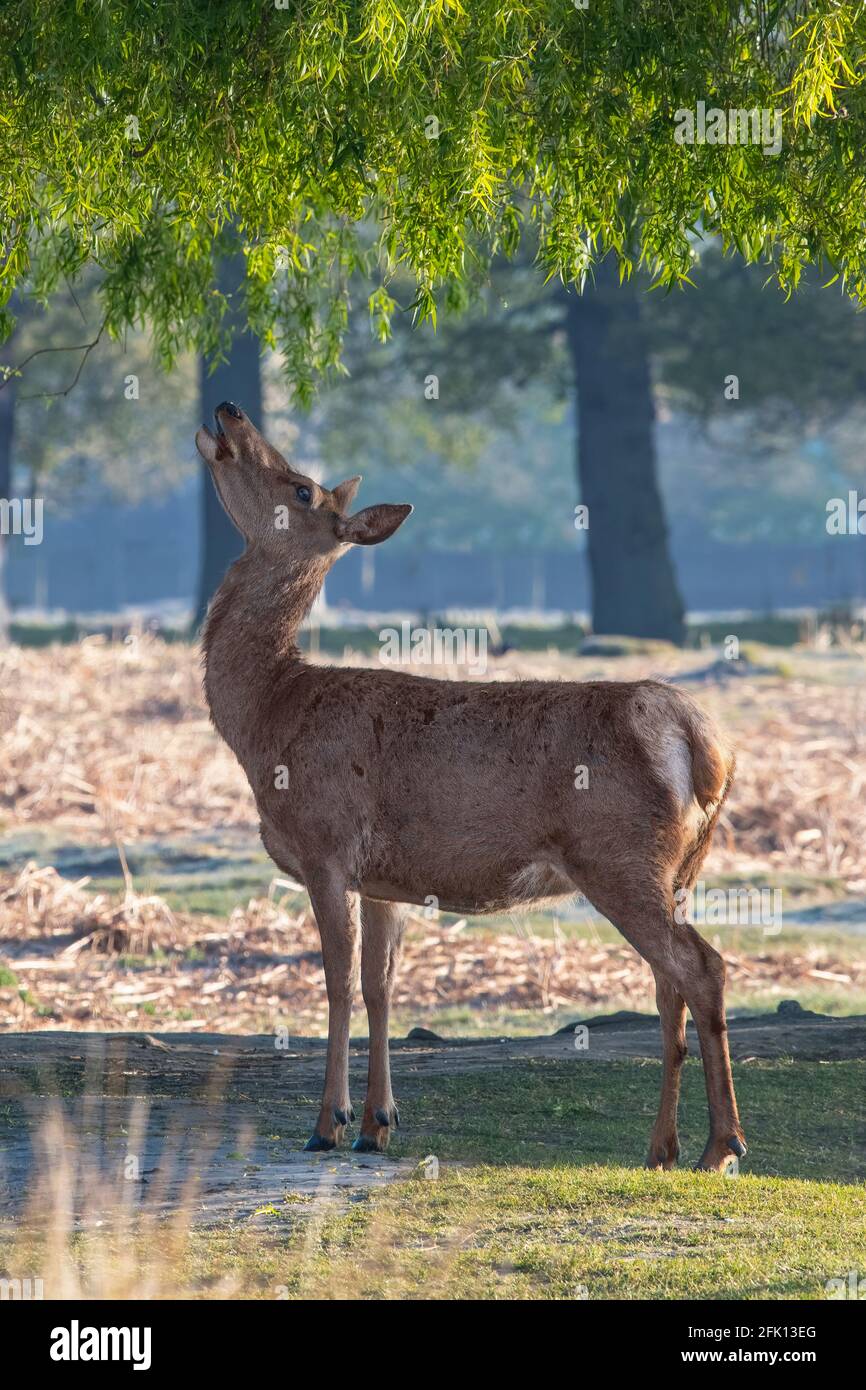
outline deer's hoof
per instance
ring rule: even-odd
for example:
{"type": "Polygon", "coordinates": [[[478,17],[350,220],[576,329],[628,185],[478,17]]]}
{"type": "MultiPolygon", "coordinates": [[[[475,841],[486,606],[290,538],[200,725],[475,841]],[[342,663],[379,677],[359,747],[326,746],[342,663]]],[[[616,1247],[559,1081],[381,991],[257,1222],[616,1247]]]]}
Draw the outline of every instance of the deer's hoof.
{"type": "Polygon", "coordinates": [[[747,1150],[745,1142],[738,1135],[733,1135],[724,1140],[710,1140],[694,1170],[724,1173],[731,1163],[745,1157],[747,1150]]]}
{"type": "Polygon", "coordinates": [[[385,1146],[379,1144],[378,1139],[371,1135],[362,1134],[352,1143],[352,1150],[359,1153],[382,1152],[385,1146]]]}
{"type": "Polygon", "coordinates": [[[668,1143],[652,1144],[645,1165],[648,1169],[658,1171],[669,1171],[676,1168],[679,1156],[679,1143],[675,1140],[668,1143]]]}
{"type": "Polygon", "coordinates": [[[383,1152],[387,1149],[393,1128],[399,1127],[399,1115],[396,1107],[392,1102],[387,1108],[383,1107],[372,1108],[365,1106],[360,1135],[352,1146],[355,1152],[383,1152]]]}
{"type": "Polygon", "coordinates": [[[315,1132],[307,1142],[304,1147],[304,1151],[316,1152],[323,1151],[329,1151],[335,1148],[335,1140],[327,1138],[315,1132]]]}

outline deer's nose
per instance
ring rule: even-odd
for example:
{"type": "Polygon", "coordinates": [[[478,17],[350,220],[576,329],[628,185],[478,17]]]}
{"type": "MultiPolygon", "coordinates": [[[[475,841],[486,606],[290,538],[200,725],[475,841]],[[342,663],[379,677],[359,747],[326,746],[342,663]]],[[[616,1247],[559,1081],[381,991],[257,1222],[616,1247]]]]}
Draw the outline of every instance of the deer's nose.
{"type": "Polygon", "coordinates": [[[243,412],[236,404],[230,401],[223,401],[217,408],[217,413],[225,411],[231,417],[239,420],[243,419],[243,412]]]}

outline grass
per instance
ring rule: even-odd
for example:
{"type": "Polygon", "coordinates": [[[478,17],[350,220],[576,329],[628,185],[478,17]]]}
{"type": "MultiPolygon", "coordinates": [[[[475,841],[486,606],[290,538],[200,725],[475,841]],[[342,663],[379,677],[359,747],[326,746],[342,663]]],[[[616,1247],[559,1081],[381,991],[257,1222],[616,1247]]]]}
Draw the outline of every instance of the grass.
{"type": "MultiPolygon", "coordinates": [[[[199,872],[175,871],[169,866],[159,866],[135,873],[136,888],[143,894],[157,893],[173,910],[227,917],[236,906],[245,904],[250,898],[266,896],[276,871],[264,854],[260,854],[228,872],[218,865],[199,872]]],[[[844,886],[837,877],[755,873],[746,881],[739,875],[716,874],[706,887],[729,889],[778,889],[782,890],[785,913],[837,900],[844,894],[844,886]]],[[[580,907],[567,901],[560,910],[520,912],[518,920],[526,930],[544,936],[552,936],[554,919],[563,935],[570,937],[591,934],[605,941],[621,940],[614,929],[600,919],[593,919],[591,929],[582,921],[580,907]]],[[[116,895],[123,892],[124,880],[121,874],[95,871],[89,874],[91,889],[116,895]]],[[[514,931],[514,915],[494,915],[470,919],[470,929],[514,931]]],[[[280,893],[288,908],[295,910],[306,902],[306,894],[285,891],[280,893]]],[[[442,922],[457,921],[457,915],[442,912],[442,922]]],[[[767,939],[759,928],[753,932],[754,941],[767,939]]],[[[78,866],[65,876],[73,877],[78,866]]]]}
{"type": "MultiPolygon", "coordinates": [[[[442,1163],[438,1182],[420,1178],[388,1186],[342,1213],[327,1216],[311,1242],[308,1227],[275,1237],[264,1255],[242,1232],[222,1230],[192,1242],[187,1272],[206,1283],[227,1267],[252,1292],[309,1297],[526,1299],[639,1298],[801,1298],[826,1296],[826,1281],[866,1267],[866,1148],[860,1115],[866,1065],[860,1062],[823,1064],[755,1063],[734,1069],[752,1154],[736,1181],[682,1170],[673,1174],[648,1173],[639,1168],[655,1105],[660,1067],[655,1063],[578,1063],[540,1062],[496,1071],[426,1077],[406,1100],[413,1113],[411,1136],[398,1141],[394,1153],[417,1158],[432,1152],[442,1163]]],[[[705,1119],[702,1073],[698,1063],[687,1063],[684,1082],[684,1157],[693,1162],[703,1145],[705,1119]]]]}
{"type": "MultiPolygon", "coordinates": [[[[755,1062],[734,1067],[750,1153],[734,1180],[682,1169],[670,1174],[647,1173],[640,1166],[655,1107],[661,1071],[657,1062],[534,1061],[461,1074],[456,1053],[452,1071],[405,1075],[399,1089],[405,1124],[393,1152],[408,1161],[408,1178],[334,1204],[275,1192],[254,1218],[203,1228],[167,1223],[122,1236],[111,1229],[70,1232],[62,1255],[64,1287],[112,1298],[149,1296],[396,1299],[827,1298],[827,1281],[866,1270],[866,1148],[862,1110],[866,1062],[755,1062]],[[420,1160],[431,1153],[440,1161],[438,1181],[426,1180],[420,1160]]],[[[697,1159],[705,1135],[706,1115],[701,1066],[690,1060],[684,1070],[682,1132],[685,1164],[697,1159]]],[[[261,1103],[259,1134],[281,1152],[301,1144],[292,1097],[287,1097],[285,1115],[273,1101],[261,1103]]],[[[44,1250],[0,1233],[0,1272],[38,1271],[53,1281],[44,1250]]],[[[335,1163],[322,1156],[323,1181],[335,1163]]]]}
{"type": "MultiPolygon", "coordinates": [[[[425,1010],[396,1009],[392,1015],[393,1036],[405,1036],[414,1026],[421,1026],[445,1038],[534,1037],[551,1034],[568,1024],[584,1020],[597,1014],[636,1009],[635,999],[612,993],[605,1000],[603,1008],[584,1008],[579,1005],[561,1006],[551,1010],[460,1004],[425,1010]]],[[[786,993],[808,1011],[842,1017],[866,1015],[866,992],[848,985],[816,982],[811,985],[799,984],[786,993]]],[[[780,993],[751,988],[740,990],[729,987],[726,996],[729,1015],[775,1014],[779,1009],[780,993]]],[[[356,1010],[352,1020],[352,1037],[366,1038],[369,1024],[362,1010],[356,1010]]],[[[649,990],[645,999],[637,1011],[651,1013],[656,1005],[649,990]]],[[[260,1032],[270,1032],[268,1020],[262,1017],[260,1032]]]]}
{"type": "MultiPolygon", "coordinates": [[[[576,1052],[574,1062],[531,1060],[500,1069],[459,1073],[459,1054],[454,1055],[454,1068],[410,1083],[405,1101],[412,1113],[411,1139],[397,1137],[393,1154],[420,1158],[429,1152],[448,1162],[527,1166],[642,1163],[657,1104],[661,1067],[657,1060],[595,1062],[576,1052]]],[[[784,1060],[735,1064],[735,1078],[744,1127],[753,1151],[742,1167],[750,1174],[776,1178],[822,1177],[845,1184],[866,1180],[866,1127],[862,1115],[862,1097],[866,1089],[866,1061],[815,1063],[784,1060]]],[[[684,1067],[681,1119],[682,1164],[694,1163],[699,1156],[706,1136],[706,1104],[701,1062],[689,1058],[684,1067]]]]}
{"type": "Polygon", "coordinates": [[[821,1297],[827,1280],[847,1273],[857,1246],[861,1265],[865,1246],[848,1235],[849,1224],[866,1215],[864,1195],[823,1184],[741,1178],[735,1183],[703,1175],[680,1174],[662,1177],[622,1168],[479,1169],[455,1173],[437,1183],[419,1181],[388,1191],[366,1212],[332,1224],[324,1234],[308,1289],[324,1296],[340,1287],[350,1268],[357,1297],[512,1299],[821,1297]]]}
{"type": "MultiPolygon", "coordinates": [[[[736,1181],[697,1173],[654,1174],[624,1164],[640,1164],[655,1105],[659,1068],[657,1063],[540,1063],[492,1072],[425,1078],[410,1139],[399,1142],[394,1151],[417,1158],[432,1152],[441,1162],[439,1181],[417,1179],[389,1186],[349,1211],[329,1217],[297,1267],[297,1236],[285,1241],[286,1260],[269,1266],[290,1295],[386,1298],[801,1298],[826,1296],[825,1282],[866,1266],[866,1150],[860,1113],[866,1068],[861,1062],[826,1064],[761,1063],[736,1067],[741,1107],[754,1152],[736,1181]]],[[[687,1063],[684,1084],[684,1147],[688,1161],[697,1158],[703,1143],[705,1115],[700,1065],[687,1063]]],[[[245,1246],[222,1231],[211,1244],[239,1275],[251,1273],[245,1246]]],[[[208,1264],[199,1248],[195,1261],[202,1272],[208,1264]]]]}
{"type": "MultiPolygon", "coordinates": [[[[791,646],[803,640],[805,623],[800,619],[767,614],[749,618],[691,621],[687,628],[686,646],[697,647],[708,642],[721,643],[734,629],[740,639],[780,646],[791,646]]],[[[60,622],[11,622],[11,641],[23,646],[42,647],[55,643],[69,644],[95,632],[116,638],[130,627],[129,620],[119,617],[114,621],[67,620],[60,622]]],[[[587,634],[586,627],[570,622],[555,626],[532,624],[503,624],[500,629],[502,641],[510,647],[528,651],[544,651],[551,647],[566,651],[575,651],[587,634]]],[[[347,646],[358,652],[377,653],[381,647],[377,627],[320,628],[318,635],[319,650],[326,654],[341,655],[347,646]]],[[[166,642],[191,641],[188,629],[160,628],[159,637],[166,642]]],[[[309,645],[309,632],[303,632],[302,645],[309,645]]],[[[433,617],[430,622],[449,627],[443,620],[433,617]]],[[[833,616],[818,614],[816,621],[833,616]]]]}

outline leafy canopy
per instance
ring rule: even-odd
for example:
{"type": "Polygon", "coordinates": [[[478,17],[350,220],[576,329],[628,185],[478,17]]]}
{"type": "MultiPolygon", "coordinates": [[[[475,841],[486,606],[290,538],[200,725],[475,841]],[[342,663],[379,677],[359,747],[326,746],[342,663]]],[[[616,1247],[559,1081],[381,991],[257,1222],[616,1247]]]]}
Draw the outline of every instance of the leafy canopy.
{"type": "Polygon", "coordinates": [[[829,0],[750,4],[708,0],[589,0],[585,10],[571,0],[130,0],[8,0],[0,12],[0,305],[25,281],[44,296],[91,261],[100,266],[107,332],[150,321],[164,365],[186,346],[213,353],[224,338],[225,299],[214,289],[214,259],[240,240],[246,255],[245,313],[263,343],[284,353],[287,374],[301,397],[309,397],[317,372],[338,366],[351,288],[360,272],[374,276],[370,307],[375,332],[388,335],[398,271],[416,318],[435,319],[437,303],[461,304],[494,255],[513,254],[530,223],[542,274],[580,283],[601,249],[615,248],[624,274],[641,264],[663,285],[687,276],[695,234],[709,231],[750,260],[767,259],[785,287],[795,287],[804,264],[826,260],[856,298],[866,299],[863,150],[866,116],[861,79],[866,7],[829,0]],[[783,110],[783,149],[771,157],[757,144],[677,144],[674,113],[700,102],[725,109],[783,110]]]}

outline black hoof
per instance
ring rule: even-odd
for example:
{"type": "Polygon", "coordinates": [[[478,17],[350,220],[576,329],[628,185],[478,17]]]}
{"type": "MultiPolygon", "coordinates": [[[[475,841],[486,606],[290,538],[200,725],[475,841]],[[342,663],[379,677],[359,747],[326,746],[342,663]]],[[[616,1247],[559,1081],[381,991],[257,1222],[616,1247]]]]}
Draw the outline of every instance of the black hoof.
{"type": "Polygon", "coordinates": [[[391,1120],[389,1114],[384,1109],[380,1108],[375,1110],[374,1115],[377,1122],[384,1127],[390,1127],[391,1120]]]}
{"type": "Polygon", "coordinates": [[[360,1153],[379,1152],[378,1146],[375,1140],[369,1136],[361,1135],[352,1143],[352,1151],[360,1153]]]}
{"type": "Polygon", "coordinates": [[[747,1150],[746,1144],[736,1136],[732,1136],[728,1141],[728,1145],[737,1158],[741,1158],[745,1157],[747,1150]]]}
{"type": "MultiPolygon", "coordinates": [[[[345,1126],[349,1123],[349,1117],[343,1109],[339,1108],[335,1108],[333,1113],[335,1124],[345,1126]]],[[[351,1118],[355,1118],[353,1114],[351,1118]]]]}
{"type": "Polygon", "coordinates": [[[335,1146],[335,1141],[326,1138],[315,1132],[304,1146],[304,1150],[313,1152],[334,1150],[335,1146]]]}

